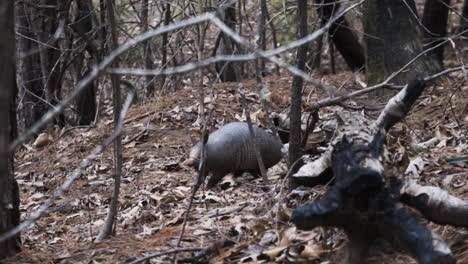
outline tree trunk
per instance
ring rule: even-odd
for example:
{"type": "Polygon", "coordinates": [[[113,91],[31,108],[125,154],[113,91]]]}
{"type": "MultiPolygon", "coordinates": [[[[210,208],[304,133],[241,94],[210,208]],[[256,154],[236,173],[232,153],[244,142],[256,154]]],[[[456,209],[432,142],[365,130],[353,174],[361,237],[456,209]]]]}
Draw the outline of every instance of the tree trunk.
{"type": "MultiPolygon", "coordinates": [[[[258,35],[257,48],[262,50],[266,50],[266,23],[265,19],[266,19],[267,8],[266,1],[264,0],[259,0],[259,14],[257,24],[258,22],[258,35]]],[[[257,63],[259,63],[260,76],[257,77],[265,76],[265,60],[262,58],[257,58],[257,63]]]]}
{"type": "Polygon", "coordinates": [[[107,45],[106,41],[107,39],[107,27],[105,26],[107,22],[107,15],[106,0],[99,0],[99,8],[100,26],[101,28],[100,33],[101,47],[100,49],[102,54],[107,54],[107,49],[106,51],[107,45]]]}
{"type": "MultiPolygon", "coordinates": [[[[141,5],[141,33],[148,32],[148,26],[149,0],[142,0],[141,5]]],[[[143,55],[145,62],[145,69],[153,69],[154,67],[151,50],[151,42],[152,41],[148,40],[143,43],[143,55]]],[[[147,98],[148,97],[152,97],[154,94],[155,85],[154,87],[154,77],[149,75],[145,77],[144,85],[147,98]]]]}
{"type": "Polygon", "coordinates": [[[463,35],[464,37],[468,37],[468,4],[468,0],[464,0],[464,3],[462,13],[462,17],[460,17],[460,27],[461,31],[467,31],[463,35]]]}
{"type": "MultiPolygon", "coordinates": [[[[168,45],[169,34],[170,33],[166,32],[162,34],[162,44],[161,57],[162,55],[161,64],[161,69],[162,69],[166,68],[168,63],[167,58],[169,46],[168,45]]],[[[164,26],[166,26],[170,23],[171,15],[171,5],[169,2],[165,4],[164,11],[164,26]]],[[[160,89],[162,90],[164,87],[166,80],[166,75],[161,75],[160,78],[160,89]]],[[[175,61],[175,57],[174,55],[174,59],[175,61]]],[[[174,64],[174,66],[176,65],[178,64],[174,64]]]]}
{"type": "MultiPolygon", "coordinates": [[[[271,19],[269,13],[267,5],[265,8],[266,16],[266,20],[270,23],[268,23],[271,28],[273,44],[273,48],[277,48],[278,47],[278,43],[277,39],[276,30],[274,23],[271,19]]],[[[277,77],[278,76],[280,76],[280,69],[279,65],[275,64],[275,69],[277,77]]],[[[241,9],[239,6],[239,14],[241,9]]],[[[241,25],[243,23],[241,22],[238,24],[241,25]]],[[[242,32],[240,32],[238,33],[242,35],[242,32]]],[[[265,50],[266,48],[266,43],[264,48],[265,50]]],[[[242,26],[238,26],[240,27],[242,26]]]]}
{"type": "MultiPolygon", "coordinates": [[[[443,38],[447,37],[447,25],[448,15],[450,0],[426,0],[425,4],[423,17],[422,22],[425,28],[424,33],[424,44],[426,45],[425,49],[429,49],[438,45],[444,41],[443,38]]],[[[443,68],[443,59],[444,45],[441,45],[430,52],[435,58],[439,65],[438,67],[443,68]]]]}
{"type": "MultiPolygon", "coordinates": [[[[40,42],[38,52],[40,60],[41,80],[46,109],[53,105],[57,105],[59,101],[58,95],[60,94],[61,84],[62,67],[61,56],[63,51],[59,48],[58,41],[59,35],[56,33],[65,30],[66,23],[68,12],[68,8],[70,5],[70,0],[42,0],[41,3],[54,8],[38,8],[37,23],[30,23],[35,34],[35,39],[40,42]]],[[[65,124],[63,114],[57,117],[54,121],[54,123],[64,127],[65,124]]]]}
{"type": "Polygon", "coordinates": [[[18,40],[18,71],[19,95],[22,99],[19,108],[19,119],[20,131],[27,129],[40,119],[47,109],[45,102],[45,96],[41,78],[42,74],[40,66],[40,58],[38,53],[39,47],[38,43],[34,41],[36,37],[33,31],[33,24],[38,23],[39,19],[38,14],[38,10],[31,5],[31,0],[24,2],[17,2],[15,5],[17,31],[19,35],[18,40]]]}
{"type": "Polygon", "coordinates": [[[311,68],[316,70],[320,69],[321,63],[321,58],[323,46],[323,34],[322,34],[312,43],[311,43],[310,47],[314,49],[314,50],[309,51],[309,53],[308,57],[309,61],[308,63],[311,68]]]}
{"type": "MultiPolygon", "coordinates": [[[[401,0],[368,0],[364,2],[364,25],[366,52],[366,74],[368,85],[373,85],[381,82],[393,73],[399,70],[417,56],[423,51],[421,36],[420,27],[413,14],[417,14],[414,0],[406,0],[406,2],[401,0]],[[410,10],[405,3],[408,3],[412,10],[410,10]]],[[[424,54],[415,61],[403,72],[399,74],[392,81],[392,83],[399,84],[407,83],[407,80],[417,78],[421,79],[438,70],[432,57],[428,54],[424,54]]],[[[370,96],[381,96],[385,93],[382,89],[370,96]]]]}
{"type": "MultiPolygon", "coordinates": [[[[83,39],[83,41],[87,41],[86,50],[90,56],[85,56],[84,54],[80,54],[77,58],[77,65],[79,65],[76,73],[77,75],[77,79],[80,80],[92,70],[90,66],[94,63],[97,63],[99,54],[96,54],[96,47],[92,47],[89,42],[93,28],[92,15],[92,4],[90,0],[77,1],[78,10],[78,15],[76,21],[76,30],[83,39]]],[[[81,125],[89,125],[94,122],[97,110],[96,101],[96,90],[95,83],[92,82],[79,94],[76,100],[76,105],[78,124],[81,125]]]]}
{"type": "MultiPolygon", "coordinates": [[[[104,226],[101,229],[96,240],[98,242],[108,238],[112,233],[112,229],[117,218],[118,208],[118,199],[120,191],[120,186],[123,160],[122,151],[122,138],[119,134],[114,141],[113,157],[114,159],[114,187],[108,213],[106,219],[104,226]]],[[[117,75],[111,75],[111,79],[113,95],[113,105],[114,127],[114,132],[116,132],[119,125],[119,120],[121,109],[120,77],[117,75]]],[[[107,11],[109,22],[109,31],[111,35],[110,52],[118,48],[118,38],[114,12],[115,4],[114,0],[107,0],[107,11]]],[[[119,60],[115,59],[112,64],[112,67],[119,68],[119,60]]]]}
{"type": "MultiPolygon", "coordinates": [[[[296,161],[302,156],[301,143],[302,139],[301,130],[301,118],[302,98],[303,78],[295,75],[293,78],[291,89],[291,100],[290,123],[290,127],[289,156],[289,166],[293,171],[300,166],[295,165],[296,161]]],[[[305,37],[307,34],[307,0],[297,0],[297,19],[298,31],[297,35],[298,39],[305,37]]],[[[308,45],[302,45],[297,49],[296,58],[296,68],[304,71],[308,45]]],[[[290,189],[294,188],[295,183],[290,180],[290,189]]]]}
{"type": "MultiPolygon", "coordinates": [[[[236,21],[235,6],[235,2],[230,2],[223,0],[217,0],[216,2],[218,9],[218,15],[223,22],[230,28],[235,31],[236,21]],[[225,7],[227,4],[230,6],[225,7]]],[[[216,70],[222,82],[236,82],[241,80],[237,79],[236,72],[240,72],[238,68],[238,63],[232,62],[220,62],[216,64],[216,70]]],[[[220,38],[218,50],[218,53],[222,55],[234,55],[235,45],[234,41],[228,36],[221,31],[219,34],[218,38],[220,38]]]]}
{"type": "MultiPolygon", "coordinates": [[[[346,19],[342,16],[333,23],[329,30],[329,34],[334,44],[352,71],[358,71],[363,69],[365,62],[364,51],[356,36],[351,29],[350,25],[346,19]]],[[[340,2],[333,0],[314,0],[318,4],[322,4],[317,10],[322,21],[322,25],[326,24],[327,21],[333,17],[340,6],[340,2]]]]}
{"type": "Polygon", "coordinates": [[[58,102],[55,97],[55,90],[57,86],[58,77],[61,70],[59,60],[61,51],[56,44],[56,37],[53,35],[59,26],[59,14],[58,10],[59,4],[57,0],[45,0],[44,3],[49,6],[56,6],[56,9],[48,8],[43,8],[40,12],[46,19],[42,18],[38,24],[36,30],[37,40],[55,48],[49,48],[41,47],[39,53],[41,63],[42,81],[45,92],[45,98],[47,102],[53,105],[57,104],[58,102]]]}
{"type": "MultiPolygon", "coordinates": [[[[15,69],[15,44],[14,21],[14,1],[0,1],[0,29],[2,33],[0,40],[0,120],[5,123],[0,127],[0,235],[18,225],[20,220],[19,203],[19,191],[17,183],[14,177],[13,166],[13,155],[8,152],[8,146],[12,139],[16,130],[16,119],[14,115],[16,90],[15,69]]],[[[20,251],[20,236],[17,235],[4,241],[0,242],[0,260],[13,255],[20,251]]]]}

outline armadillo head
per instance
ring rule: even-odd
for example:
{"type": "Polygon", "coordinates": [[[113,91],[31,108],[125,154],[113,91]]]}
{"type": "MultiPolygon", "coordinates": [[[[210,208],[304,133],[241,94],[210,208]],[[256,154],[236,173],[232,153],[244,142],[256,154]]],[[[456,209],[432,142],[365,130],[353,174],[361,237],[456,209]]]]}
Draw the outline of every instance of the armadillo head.
{"type": "Polygon", "coordinates": [[[197,143],[192,147],[190,152],[189,157],[184,163],[187,166],[191,167],[198,168],[199,160],[200,162],[201,142],[197,143]]]}

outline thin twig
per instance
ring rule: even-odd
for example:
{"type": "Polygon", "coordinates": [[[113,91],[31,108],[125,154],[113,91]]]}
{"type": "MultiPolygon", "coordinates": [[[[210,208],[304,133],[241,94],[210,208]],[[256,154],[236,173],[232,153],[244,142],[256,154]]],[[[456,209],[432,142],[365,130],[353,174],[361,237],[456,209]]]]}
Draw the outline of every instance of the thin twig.
{"type": "Polygon", "coordinates": [[[258,163],[264,186],[267,187],[269,184],[263,159],[260,151],[258,142],[252,126],[252,122],[251,120],[249,107],[247,103],[247,101],[243,87],[243,83],[239,83],[239,92],[241,96],[241,103],[243,106],[245,113],[247,124],[248,124],[249,134],[252,141],[255,153],[256,158],[258,163]]]}
{"type": "Polygon", "coordinates": [[[206,144],[208,140],[208,136],[207,132],[208,124],[209,120],[211,120],[212,110],[210,112],[207,120],[205,120],[204,115],[205,110],[204,109],[204,93],[202,85],[199,85],[199,91],[200,113],[203,126],[201,137],[200,161],[199,163],[197,180],[195,184],[192,189],[192,193],[189,202],[189,204],[185,213],[184,219],[177,243],[177,247],[179,247],[185,232],[186,226],[195,195],[198,190],[204,182],[206,177],[206,144]]]}

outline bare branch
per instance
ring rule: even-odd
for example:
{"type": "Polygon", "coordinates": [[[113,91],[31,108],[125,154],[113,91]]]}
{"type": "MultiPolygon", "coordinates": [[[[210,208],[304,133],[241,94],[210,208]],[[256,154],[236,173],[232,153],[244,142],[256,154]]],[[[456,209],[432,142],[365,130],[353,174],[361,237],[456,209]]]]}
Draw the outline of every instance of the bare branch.
{"type": "Polygon", "coordinates": [[[428,219],[438,224],[445,225],[468,227],[468,202],[466,202],[461,199],[451,195],[446,191],[434,186],[423,186],[418,184],[414,181],[407,181],[402,187],[400,192],[401,192],[403,202],[417,209],[428,219]]]}
{"type": "Polygon", "coordinates": [[[381,113],[377,120],[374,124],[378,129],[384,129],[387,131],[396,123],[398,122],[406,116],[414,103],[423,91],[426,85],[425,81],[416,80],[412,80],[407,86],[389,100],[384,109],[381,113]]]}
{"type": "Polygon", "coordinates": [[[134,69],[107,69],[108,72],[116,74],[152,75],[164,75],[180,73],[190,71],[202,67],[207,66],[213,63],[223,61],[244,61],[256,59],[260,57],[265,58],[281,67],[286,69],[295,75],[302,77],[306,81],[311,83],[316,86],[321,88],[331,96],[335,96],[335,92],[332,86],[324,84],[296,67],[290,65],[275,57],[277,55],[291,49],[296,48],[309,42],[315,39],[327,31],[335,21],[352,9],[363,3],[363,1],[361,1],[344,9],[331,19],[320,29],[296,41],[294,41],[285,46],[267,51],[260,50],[252,46],[249,41],[238,34],[222,22],[219,18],[212,16],[209,20],[222,30],[226,34],[238,43],[254,51],[253,52],[245,55],[219,56],[213,57],[199,62],[186,64],[178,67],[156,70],[134,69]]]}
{"type": "Polygon", "coordinates": [[[180,22],[162,27],[156,30],[147,32],[132,39],[115,50],[100,63],[85,77],[80,81],[70,94],[70,95],[54,108],[50,110],[37,122],[27,131],[21,135],[13,142],[9,145],[8,150],[9,152],[13,152],[18,146],[24,142],[31,136],[39,132],[43,127],[46,124],[52,120],[56,116],[63,111],[64,107],[73,101],[84,88],[86,87],[95,79],[112,63],[114,59],[139,43],[144,41],[152,37],[180,28],[207,21],[215,17],[213,13],[208,13],[196,17],[187,19],[180,22]]]}

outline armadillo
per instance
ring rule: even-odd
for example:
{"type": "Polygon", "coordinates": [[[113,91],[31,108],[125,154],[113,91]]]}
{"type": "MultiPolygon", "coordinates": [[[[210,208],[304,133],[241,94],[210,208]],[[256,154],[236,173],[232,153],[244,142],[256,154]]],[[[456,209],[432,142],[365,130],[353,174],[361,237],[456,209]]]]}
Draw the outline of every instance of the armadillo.
{"type": "MultiPolygon", "coordinates": [[[[212,173],[206,188],[211,188],[221,180],[226,174],[239,172],[241,171],[258,172],[259,168],[255,152],[253,143],[250,136],[248,124],[243,122],[235,122],[227,124],[210,134],[206,146],[206,173],[212,173]]],[[[256,138],[256,142],[261,154],[265,167],[269,168],[279,162],[282,157],[282,144],[280,140],[259,127],[252,125],[253,130],[256,138]]],[[[201,149],[201,142],[197,142],[192,148],[186,164],[198,167],[201,149]]]]}

